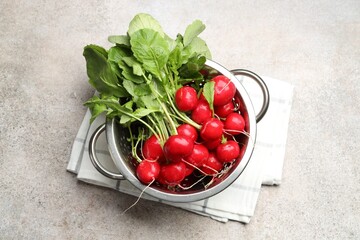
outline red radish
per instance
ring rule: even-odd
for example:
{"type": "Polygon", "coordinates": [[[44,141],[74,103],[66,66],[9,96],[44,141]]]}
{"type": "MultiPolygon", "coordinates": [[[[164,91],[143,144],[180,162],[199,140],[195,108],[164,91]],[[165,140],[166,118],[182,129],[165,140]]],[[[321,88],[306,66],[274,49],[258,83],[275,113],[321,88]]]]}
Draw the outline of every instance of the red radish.
{"type": "Polygon", "coordinates": [[[175,101],[177,108],[181,111],[185,112],[193,110],[196,107],[197,103],[197,93],[195,89],[189,86],[183,86],[176,91],[175,96],[175,101]]]}
{"type": "Polygon", "coordinates": [[[142,183],[147,184],[148,184],[155,180],[158,176],[160,172],[160,166],[158,162],[154,160],[144,160],[137,166],[136,171],[136,173],[138,178],[142,183]]]}
{"type": "Polygon", "coordinates": [[[145,141],[143,146],[142,148],[142,152],[145,159],[154,160],[158,160],[159,162],[164,161],[165,157],[164,156],[163,150],[156,136],[154,135],[153,135],[145,141]]]}
{"type": "Polygon", "coordinates": [[[220,145],[221,141],[221,138],[220,138],[213,140],[209,140],[203,143],[208,150],[215,150],[218,145],[220,145]]]}
{"type": "Polygon", "coordinates": [[[199,100],[207,101],[204,95],[203,96],[203,92],[202,91],[199,97],[199,100]]]}
{"type": "Polygon", "coordinates": [[[166,183],[166,184],[170,186],[174,186],[180,184],[183,179],[185,178],[186,172],[186,167],[185,163],[181,162],[178,162],[174,163],[169,163],[171,164],[161,166],[160,173],[160,179],[162,179],[158,182],[162,181],[166,183]]]}
{"type": "Polygon", "coordinates": [[[197,167],[198,167],[202,166],[204,162],[205,162],[209,155],[209,153],[208,149],[204,146],[200,144],[195,144],[193,148],[193,150],[191,154],[185,158],[185,161],[197,167]]]}
{"type": "Polygon", "coordinates": [[[207,141],[209,140],[213,140],[221,138],[223,131],[223,124],[219,119],[215,118],[210,118],[212,119],[207,120],[202,126],[200,130],[200,135],[203,140],[207,141]]]}
{"type": "Polygon", "coordinates": [[[214,111],[217,116],[221,118],[226,118],[230,113],[234,112],[235,107],[233,101],[229,101],[229,102],[223,105],[217,106],[214,107],[214,111]]]}
{"type": "Polygon", "coordinates": [[[230,113],[227,117],[224,123],[224,129],[228,134],[237,135],[241,133],[244,130],[245,126],[245,121],[243,117],[238,113],[237,113],[233,112],[235,113],[230,113]]]}
{"type": "Polygon", "coordinates": [[[237,142],[236,142],[232,140],[228,140],[228,141],[219,145],[216,149],[216,155],[219,161],[224,162],[230,162],[237,158],[239,156],[240,152],[240,148],[237,142]]]}
{"type": "Polygon", "coordinates": [[[191,175],[194,171],[194,167],[193,167],[188,164],[184,164],[186,165],[185,176],[185,177],[191,175]]]}
{"type": "Polygon", "coordinates": [[[167,185],[167,182],[166,184],[165,180],[161,174],[161,165],[160,167],[160,172],[157,178],[156,179],[157,182],[163,185],[167,185]]]}
{"type": "Polygon", "coordinates": [[[198,137],[198,134],[196,128],[188,124],[183,124],[178,127],[177,128],[178,135],[185,136],[189,138],[193,141],[196,141],[198,137]]]}
{"type": "Polygon", "coordinates": [[[212,117],[212,112],[210,108],[209,103],[205,100],[199,100],[195,108],[191,113],[191,119],[197,123],[199,124],[203,124],[204,122],[212,117]]]}
{"type": "Polygon", "coordinates": [[[166,159],[167,159],[172,162],[178,162],[182,160],[186,156],[190,155],[193,149],[194,143],[190,138],[184,136],[178,135],[173,135],[168,138],[164,145],[164,152],[166,159]]]}
{"type": "Polygon", "coordinates": [[[235,86],[231,81],[230,79],[223,75],[219,75],[210,80],[215,82],[214,91],[214,100],[213,105],[216,106],[220,106],[225,104],[229,102],[234,96],[236,91],[236,87],[235,86]]]}
{"type": "Polygon", "coordinates": [[[209,153],[209,157],[208,158],[200,169],[206,174],[210,175],[215,174],[217,174],[223,167],[223,163],[218,160],[214,153],[209,153]]]}

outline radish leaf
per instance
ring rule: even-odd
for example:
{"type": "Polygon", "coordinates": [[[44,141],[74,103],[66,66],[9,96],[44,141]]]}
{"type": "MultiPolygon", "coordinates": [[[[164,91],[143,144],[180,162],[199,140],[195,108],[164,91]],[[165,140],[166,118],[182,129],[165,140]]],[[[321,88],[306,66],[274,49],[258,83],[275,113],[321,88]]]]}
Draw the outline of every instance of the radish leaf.
{"type": "Polygon", "coordinates": [[[203,94],[205,98],[209,104],[211,110],[214,110],[213,104],[214,100],[214,90],[215,82],[211,81],[209,81],[205,83],[203,87],[203,94]]]}
{"type": "Polygon", "coordinates": [[[205,25],[199,20],[196,20],[186,28],[185,33],[183,39],[183,43],[185,47],[189,45],[193,40],[196,37],[205,29],[205,25]]]}
{"type": "Polygon", "coordinates": [[[211,59],[211,54],[209,49],[205,41],[198,37],[195,37],[192,41],[185,49],[190,48],[191,53],[195,53],[203,55],[208,59],[211,59]]]}
{"type": "Polygon", "coordinates": [[[141,63],[137,61],[138,60],[134,57],[132,56],[130,57],[123,57],[122,59],[128,66],[133,68],[133,73],[138,76],[143,76],[144,74],[144,72],[141,66],[141,63]]]}
{"type": "Polygon", "coordinates": [[[130,41],[132,47],[131,48],[137,60],[143,63],[144,69],[155,75],[158,79],[163,79],[162,70],[167,62],[169,54],[169,47],[167,41],[163,38],[162,38],[160,34],[151,29],[142,29],[132,34],[130,41]]]}
{"type": "Polygon", "coordinates": [[[118,80],[117,75],[113,71],[110,64],[108,63],[103,51],[101,47],[94,45],[89,45],[84,48],[83,54],[86,60],[87,72],[89,79],[89,83],[98,91],[102,93],[113,95],[117,97],[124,97],[128,96],[128,95],[124,88],[120,86],[118,80]]]}
{"type": "Polygon", "coordinates": [[[109,42],[115,44],[122,46],[130,47],[129,37],[126,35],[112,35],[114,36],[109,36],[108,39],[109,42]]]}
{"type": "Polygon", "coordinates": [[[145,79],[143,77],[135,75],[134,72],[135,71],[124,62],[122,60],[118,62],[118,65],[122,71],[122,76],[126,79],[138,84],[146,82],[145,81],[145,79]]]}
{"type": "Polygon", "coordinates": [[[116,63],[118,63],[124,57],[131,56],[131,52],[127,49],[122,48],[119,46],[113,46],[115,47],[111,47],[108,52],[108,60],[112,61],[116,63]]]}
{"type": "Polygon", "coordinates": [[[161,26],[157,20],[150,15],[149,14],[141,13],[139,14],[137,14],[130,23],[129,25],[128,34],[131,38],[133,34],[139,30],[144,29],[149,29],[154,30],[154,31],[159,33],[162,38],[164,35],[164,33],[161,26]]]}

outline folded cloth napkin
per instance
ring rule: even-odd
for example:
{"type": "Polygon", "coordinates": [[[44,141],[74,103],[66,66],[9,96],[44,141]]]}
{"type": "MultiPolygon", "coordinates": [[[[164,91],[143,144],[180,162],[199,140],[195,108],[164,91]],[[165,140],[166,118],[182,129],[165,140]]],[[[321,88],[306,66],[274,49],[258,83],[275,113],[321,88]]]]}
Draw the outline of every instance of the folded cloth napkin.
{"type": "MultiPolygon", "coordinates": [[[[249,223],[254,213],[261,186],[263,184],[272,185],[276,185],[280,184],[283,164],[290,111],[292,102],[293,86],[285,82],[267,77],[262,77],[268,87],[270,95],[270,103],[269,108],[265,116],[258,124],[257,140],[253,154],[246,168],[240,177],[231,185],[226,189],[213,197],[200,201],[188,203],[175,203],[163,201],[157,199],[144,193],[140,198],[157,201],[202,215],[207,216],[219,221],[224,222],[231,220],[245,223],[249,223]]],[[[77,179],[92,184],[117,190],[124,193],[136,196],[140,196],[141,192],[126,180],[113,180],[104,176],[97,171],[92,164],[89,157],[88,146],[89,139],[96,128],[105,122],[104,116],[100,116],[90,125],[90,119],[91,115],[88,109],[75,139],[67,169],[70,172],[77,174],[77,179]]],[[[96,145],[96,152],[104,167],[116,173],[117,169],[114,164],[108,151],[105,134],[102,134],[99,138],[96,145]]],[[[262,98],[258,87],[250,85],[243,77],[238,77],[243,83],[255,107],[259,105],[261,106],[262,98]]]]}

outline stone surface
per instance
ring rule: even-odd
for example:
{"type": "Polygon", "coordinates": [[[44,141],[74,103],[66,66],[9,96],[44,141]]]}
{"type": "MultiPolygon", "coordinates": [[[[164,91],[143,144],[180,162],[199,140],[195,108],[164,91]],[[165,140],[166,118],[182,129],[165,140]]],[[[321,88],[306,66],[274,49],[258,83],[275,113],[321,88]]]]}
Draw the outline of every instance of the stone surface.
{"type": "Polygon", "coordinates": [[[341,1],[225,1],[143,1],[90,1],[68,0],[55,2],[36,0],[30,1],[4,0],[0,5],[0,239],[206,239],[359,239],[360,205],[360,150],[360,85],[359,81],[360,53],[360,2],[355,0],[341,1]],[[230,69],[239,67],[252,70],[260,74],[287,81],[295,85],[294,102],[291,115],[282,184],[278,187],[263,187],[255,214],[250,224],[246,225],[234,222],[222,223],[168,206],[143,200],[125,214],[121,212],[134,202],[135,198],[109,190],[81,183],[65,170],[74,138],[86,109],[81,104],[93,94],[87,82],[82,50],[86,44],[93,43],[108,46],[107,35],[125,33],[129,21],[137,12],[147,12],[157,18],[171,36],[184,31],[186,26],[195,19],[201,19],[208,27],[202,35],[213,52],[213,59],[230,69]]]}

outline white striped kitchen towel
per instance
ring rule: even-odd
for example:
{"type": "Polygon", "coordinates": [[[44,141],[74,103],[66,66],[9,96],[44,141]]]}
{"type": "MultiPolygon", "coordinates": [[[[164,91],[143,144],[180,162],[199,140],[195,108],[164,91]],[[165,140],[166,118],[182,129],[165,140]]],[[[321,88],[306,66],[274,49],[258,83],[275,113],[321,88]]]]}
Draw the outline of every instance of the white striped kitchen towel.
{"type": "MultiPolygon", "coordinates": [[[[280,184],[285,151],[287,133],[293,93],[293,86],[286,82],[266,77],[263,78],[269,88],[270,96],[270,105],[268,111],[265,116],[258,124],[258,134],[254,152],[248,165],[241,176],[231,185],[226,189],[217,195],[201,201],[189,203],[174,203],[162,201],[161,202],[193,212],[202,215],[208,216],[216,220],[224,222],[231,220],[245,223],[249,223],[251,218],[254,214],[255,208],[262,184],[272,185],[276,185],[280,184]]],[[[88,109],[75,139],[67,169],[70,172],[77,174],[77,179],[89,183],[117,190],[124,193],[136,196],[140,196],[140,191],[125,180],[122,181],[109,179],[98,172],[93,166],[90,160],[88,150],[88,142],[90,137],[96,128],[105,122],[104,116],[99,117],[90,126],[89,122],[91,115],[88,109]]],[[[105,134],[102,134],[99,138],[95,148],[99,159],[101,159],[103,166],[112,171],[117,171],[108,151],[105,134]]],[[[251,81],[239,77],[247,90],[254,104],[255,109],[260,109],[256,106],[261,106],[262,98],[261,92],[257,87],[250,84],[251,81]]],[[[160,201],[143,193],[142,198],[155,201],[160,201]]]]}

